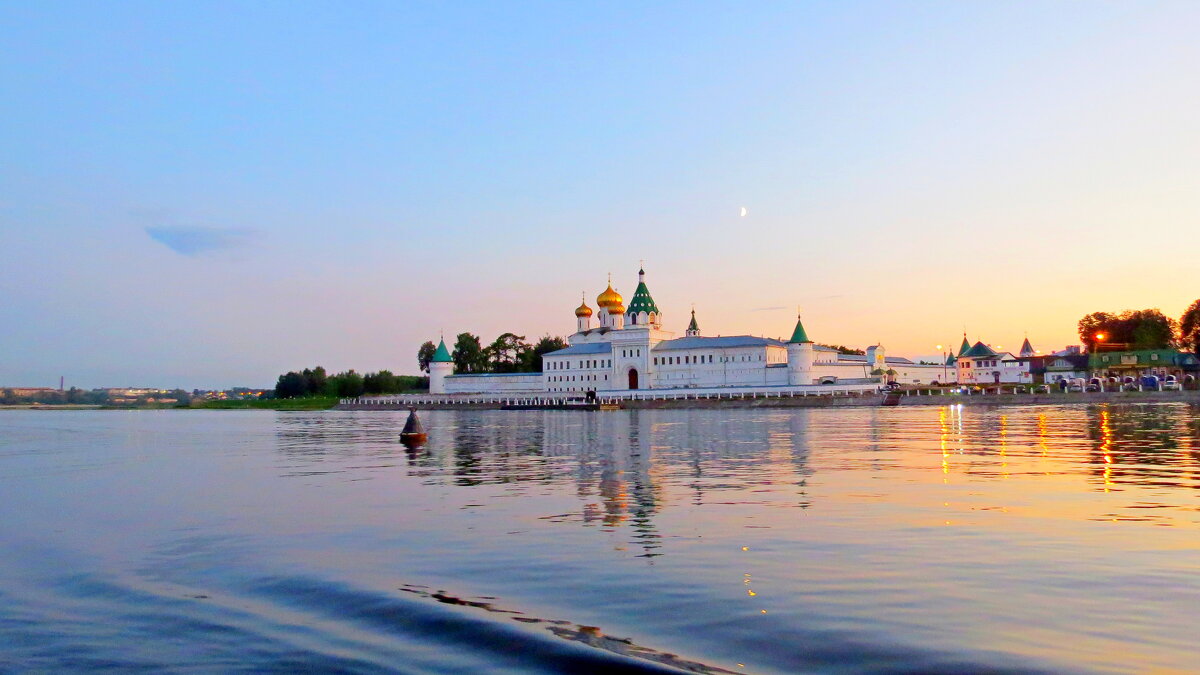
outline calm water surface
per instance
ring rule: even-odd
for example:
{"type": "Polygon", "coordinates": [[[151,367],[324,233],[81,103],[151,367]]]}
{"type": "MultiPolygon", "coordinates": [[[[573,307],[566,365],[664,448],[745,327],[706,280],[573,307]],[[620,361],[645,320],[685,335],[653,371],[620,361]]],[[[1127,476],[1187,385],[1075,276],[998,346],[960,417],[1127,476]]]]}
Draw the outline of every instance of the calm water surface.
{"type": "Polygon", "coordinates": [[[0,420],[0,671],[47,671],[623,672],[1186,672],[1200,665],[1200,426],[1194,405],[1059,407],[573,412],[430,412],[423,416],[432,440],[418,453],[396,443],[403,415],[377,412],[5,411],[0,420]]]}

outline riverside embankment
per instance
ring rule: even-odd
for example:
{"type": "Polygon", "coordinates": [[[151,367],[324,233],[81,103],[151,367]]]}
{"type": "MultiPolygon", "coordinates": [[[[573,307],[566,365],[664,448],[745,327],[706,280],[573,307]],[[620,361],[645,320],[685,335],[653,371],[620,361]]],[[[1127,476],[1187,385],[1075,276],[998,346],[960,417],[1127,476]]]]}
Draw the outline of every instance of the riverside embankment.
{"type": "MultiPolygon", "coordinates": [[[[654,396],[651,389],[645,397],[605,400],[621,409],[746,408],[805,408],[864,407],[890,405],[906,406],[953,405],[976,406],[1098,404],[1107,403],[1152,403],[1175,402],[1200,404],[1200,391],[1056,392],[1045,394],[1013,393],[997,393],[953,394],[945,390],[917,389],[897,391],[891,394],[863,391],[851,391],[809,396],[734,395],[725,397],[654,396]]],[[[408,400],[393,398],[385,400],[345,399],[334,408],[341,410],[391,410],[406,409],[431,410],[476,410],[499,409],[506,405],[506,399],[471,400],[437,399],[414,397],[408,400]]]]}

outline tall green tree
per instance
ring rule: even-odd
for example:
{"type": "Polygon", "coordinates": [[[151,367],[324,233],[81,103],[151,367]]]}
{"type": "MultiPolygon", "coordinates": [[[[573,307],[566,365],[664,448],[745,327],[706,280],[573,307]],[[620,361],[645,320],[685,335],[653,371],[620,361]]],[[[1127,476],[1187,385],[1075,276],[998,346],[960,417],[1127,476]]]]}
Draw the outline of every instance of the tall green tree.
{"type": "Polygon", "coordinates": [[[382,370],[376,373],[370,373],[363,376],[364,393],[371,394],[386,394],[397,393],[402,390],[398,379],[394,374],[387,370],[382,370]]]}
{"type": "Polygon", "coordinates": [[[275,389],[275,394],[277,398],[292,398],[305,396],[310,393],[308,389],[308,380],[301,372],[290,371],[287,373],[279,376],[275,389]]]}
{"type": "Polygon", "coordinates": [[[455,373],[476,373],[487,372],[487,361],[479,337],[464,331],[457,336],[454,348],[451,356],[455,366],[455,373]]]}
{"type": "Polygon", "coordinates": [[[1093,312],[1082,317],[1078,323],[1078,334],[1087,351],[1094,351],[1098,336],[1103,334],[1107,342],[1117,342],[1113,335],[1118,318],[1117,316],[1106,312],[1093,312]]]}
{"type": "Polygon", "coordinates": [[[1104,312],[1095,312],[1084,316],[1078,323],[1079,336],[1089,351],[1095,351],[1097,342],[1115,345],[1121,345],[1130,349],[1160,349],[1174,346],[1177,323],[1157,309],[1144,309],[1142,310],[1127,310],[1119,314],[1104,312]],[[1099,340],[1100,335],[1104,336],[1103,340],[1099,340]]]}
{"type": "Polygon", "coordinates": [[[1164,314],[1158,309],[1146,309],[1127,313],[1122,316],[1123,320],[1129,323],[1130,341],[1134,349],[1161,349],[1175,346],[1175,337],[1177,330],[1177,322],[1164,314]]]}
{"type": "Polygon", "coordinates": [[[1189,306],[1182,316],[1179,323],[1179,331],[1181,347],[1194,353],[1200,353],[1200,298],[1189,306]]]}
{"type": "Polygon", "coordinates": [[[520,336],[510,332],[506,332],[501,335],[486,348],[485,352],[491,372],[502,373],[508,373],[517,372],[523,355],[530,350],[530,346],[525,340],[524,336],[520,336]]]}
{"type": "Polygon", "coordinates": [[[417,357],[420,371],[430,373],[430,364],[436,351],[436,345],[431,341],[426,341],[419,348],[417,357]]]}
{"type": "Polygon", "coordinates": [[[322,366],[318,366],[312,369],[306,369],[301,373],[306,377],[308,393],[314,395],[320,394],[325,391],[327,380],[327,374],[325,370],[322,366]]]}
{"type": "Polygon", "coordinates": [[[356,397],[362,395],[365,390],[363,376],[352,369],[333,376],[328,380],[334,385],[337,396],[348,397],[356,397]]]}
{"type": "Polygon", "coordinates": [[[568,343],[561,337],[545,335],[538,340],[522,357],[521,372],[543,372],[543,363],[542,358],[545,354],[566,348],[568,343]]]}

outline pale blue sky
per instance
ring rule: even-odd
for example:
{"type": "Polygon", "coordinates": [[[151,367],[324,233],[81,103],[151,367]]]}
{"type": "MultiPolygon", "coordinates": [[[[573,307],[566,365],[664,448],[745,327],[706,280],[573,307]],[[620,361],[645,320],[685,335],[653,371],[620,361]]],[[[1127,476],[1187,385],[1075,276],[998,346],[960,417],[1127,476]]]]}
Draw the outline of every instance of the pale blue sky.
{"type": "Polygon", "coordinates": [[[640,258],[669,327],[682,332],[693,302],[706,333],[786,335],[799,303],[814,340],[862,345],[881,340],[894,354],[919,355],[962,335],[1015,347],[1026,330],[1039,348],[1072,342],[1075,322],[1085,312],[1156,306],[1176,317],[1200,292],[1195,271],[1200,205],[1200,4],[1192,2],[1087,2],[677,3],[6,3],[0,7],[0,309],[0,386],[67,384],[207,387],[273,384],[276,373],[309,365],[415,373],[415,348],[439,332],[567,334],[582,289],[592,305],[610,270],[619,291],[631,294],[640,258]]]}

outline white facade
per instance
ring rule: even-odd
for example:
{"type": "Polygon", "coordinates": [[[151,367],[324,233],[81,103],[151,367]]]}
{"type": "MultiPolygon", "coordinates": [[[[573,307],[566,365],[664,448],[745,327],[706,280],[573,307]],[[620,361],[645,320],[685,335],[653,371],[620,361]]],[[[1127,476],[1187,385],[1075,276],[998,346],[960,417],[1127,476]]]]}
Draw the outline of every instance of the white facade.
{"type": "Polygon", "coordinates": [[[1033,382],[1029,361],[1021,359],[1009,353],[1000,353],[989,357],[959,358],[958,363],[959,383],[988,385],[995,384],[1028,384],[1033,382]]]}
{"type": "Polygon", "coordinates": [[[469,374],[448,376],[445,380],[445,390],[441,392],[433,392],[431,379],[431,393],[480,393],[484,392],[493,393],[525,393],[538,391],[541,386],[542,374],[534,373],[515,373],[513,374],[469,374]]]}
{"type": "Polygon", "coordinates": [[[446,383],[446,379],[453,375],[453,363],[450,361],[434,361],[430,363],[430,393],[437,394],[447,393],[446,383]]]}
{"type": "MultiPolygon", "coordinates": [[[[1033,384],[1033,378],[1030,359],[1016,356],[1008,352],[998,352],[980,341],[967,349],[964,335],[964,344],[956,360],[957,380],[959,384],[982,385],[1007,384],[1033,384]]],[[[1033,352],[1026,339],[1021,352],[1033,352]]]]}

